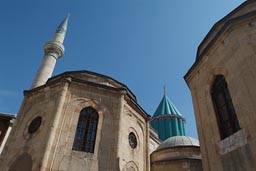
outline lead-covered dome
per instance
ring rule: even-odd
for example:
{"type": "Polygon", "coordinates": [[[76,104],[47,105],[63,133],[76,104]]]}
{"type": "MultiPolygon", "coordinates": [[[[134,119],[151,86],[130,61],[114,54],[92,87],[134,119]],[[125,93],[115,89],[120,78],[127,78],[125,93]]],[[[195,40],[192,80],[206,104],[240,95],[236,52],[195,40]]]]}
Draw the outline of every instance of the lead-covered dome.
{"type": "Polygon", "coordinates": [[[169,138],[164,141],[163,142],[157,149],[158,150],[164,149],[167,148],[183,146],[183,147],[186,146],[195,146],[199,147],[200,145],[199,146],[199,141],[197,139],[187,136],[174,136],[169,138]]]}
{"type": "Polygon", "coordinates": [[[187,136],[175,136],[167,139],[152,153],[150,157],[151,159],[151,168],[154,170],[165,170],[162,168],[171,168],[174,170],[191,170],[202,171],[202,162],[199,143],[197,139],[187,136]]]}

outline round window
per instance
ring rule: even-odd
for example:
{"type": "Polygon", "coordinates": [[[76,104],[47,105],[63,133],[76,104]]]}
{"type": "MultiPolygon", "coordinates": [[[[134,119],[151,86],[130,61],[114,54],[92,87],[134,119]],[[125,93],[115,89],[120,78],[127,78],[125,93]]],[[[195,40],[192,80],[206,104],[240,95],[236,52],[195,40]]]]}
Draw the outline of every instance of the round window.
{"type": "Polygon", "coordinates": [[[36,132],[39,128],[41,124],[42,120],[42,117],[38,116],[39,117],[34,118],[30,124],[28,128],[28,133],[32,134],[32,133],[36,132]]]}
{"type": "Polygon", "coordinates": [[[130,132],[128,137],[130,146],[131,146],[131,148],[135,149],[137,146],[137,140],[136,135],[132,132],[130,132]]]}

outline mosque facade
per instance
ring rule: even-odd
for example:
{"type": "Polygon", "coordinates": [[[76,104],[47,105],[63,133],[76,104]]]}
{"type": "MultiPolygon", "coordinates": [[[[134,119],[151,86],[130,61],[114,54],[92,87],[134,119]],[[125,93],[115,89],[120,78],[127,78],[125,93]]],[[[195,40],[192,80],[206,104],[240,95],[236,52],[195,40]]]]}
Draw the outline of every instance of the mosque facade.
{"type": "Polygon", "coordinates": [[[68,15],[58,28],[52,40],[46,43],[44,50],[45,54],[41,65],[29,90],[24,91],[24,98],[14,124],[9,124],[15,120],[13,116],[0,115],[1,130],[6,136],[1,137],[0,167],[1,171],[97,171],[202,171],[252,171],[256,169],[256,133],[255,121],[256,91],[254,87],[256,82],[255,67],[256,62],[255,58],[256,52],[255,40],[256,26],[256,1],[248,0],[215,24],[199,46],[195,62],[184,77],[190,89],[194,107],[199,140],[186,136],[185,125],[186,120],[165,93],[153,116],[148,115],[137,102],[136,97],[125,84],[105,75],[86,70],[66,72],[52,77],[52,72],[57,61],[64,53],[64,39],[67,31],[68,15]]]}
{"type": "Polygon", "coordinates": [[[153,119],[149,116],[137,102],[136,97],[125,84],[105,75],[85,70],[77,71],[65,72],[56,76],[52,77],[52,72],[57,61],[64,53],[65,48],[63,44],[66,34],[69,16],[67,16],[57,29],[52,40],[47,42],[44,47],[44,57],[33,82],[30,90],[24,91],[24,98],[12,130],[5,145],[0,157],[0,170],[7,171],[79,171],[85,170],[90,171],[162,171],[164,166],[168,171],[170,166],[180,169],[178,170],[189,170],[196,171],[195,167],[187,156],[191,156],[197,155],[197,160],[201,163],[199,144],[197,140],[186,138],[185,133],[185,119],[183,117],[165,94],[156,111],[153,119]],[[181,148],[187,146],[197,150],[181,153],[184,155],[177,155],[172,151],[187,151],[181,148]],[[178,136],[175,140],[175,144],[168,145],[169,137],[178,136]],[[171,154],[163,158],[160,153],[171,154]],[[154,156],[154,160],[150,161],[150,155],[154,156]],[[189,141],[185,143],[181,140],[185,139],[189,141]],[[162,142],[164,140],[168,141],[166,143],[162,142]],[[164,127],[158,126],[163,124],[164,127]]]}

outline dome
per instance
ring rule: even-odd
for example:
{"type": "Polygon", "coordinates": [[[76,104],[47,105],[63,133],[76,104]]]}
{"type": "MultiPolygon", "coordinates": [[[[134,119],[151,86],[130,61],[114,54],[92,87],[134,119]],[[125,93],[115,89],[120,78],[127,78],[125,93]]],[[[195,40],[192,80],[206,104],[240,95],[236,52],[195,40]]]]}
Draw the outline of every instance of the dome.
{"type": "Polygon", "coordinates": [[[162,144],[160,144],[160,146],[156,149],[159,150],[167,148],[182,146],[195,146],[199,147],[200,145],[199,146],[199,141],[197,139],[187,136],[173,136],[175,137],[171,137],[162,142],[162,144]]]}

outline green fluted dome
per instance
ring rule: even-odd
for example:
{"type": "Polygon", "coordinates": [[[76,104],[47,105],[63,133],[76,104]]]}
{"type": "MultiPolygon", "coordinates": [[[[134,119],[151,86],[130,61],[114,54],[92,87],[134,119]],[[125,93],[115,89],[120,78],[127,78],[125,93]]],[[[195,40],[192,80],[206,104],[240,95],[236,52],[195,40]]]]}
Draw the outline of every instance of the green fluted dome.
{"type": "Polygon", "coordinates": [[[185,136],[185,128],[184,123],[185,125],[185,120],[181,114],[178,110],[170,100],[167,96],[165,93],[153,116],[151,122],[151,126],[158,132],[159,138],[160,139],[163,141],[170,137],[175,136],[185,136]]]}
{"type": "Polygon", "coordinates": [[[165,94],[161,101],[154,114],[153,117],[156,117],[160,115],[170,114],[182,116],[180,112],[178,110],[173,104],[170,100],[165,94]]]}

